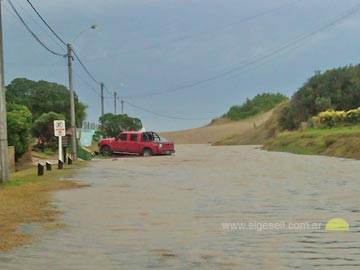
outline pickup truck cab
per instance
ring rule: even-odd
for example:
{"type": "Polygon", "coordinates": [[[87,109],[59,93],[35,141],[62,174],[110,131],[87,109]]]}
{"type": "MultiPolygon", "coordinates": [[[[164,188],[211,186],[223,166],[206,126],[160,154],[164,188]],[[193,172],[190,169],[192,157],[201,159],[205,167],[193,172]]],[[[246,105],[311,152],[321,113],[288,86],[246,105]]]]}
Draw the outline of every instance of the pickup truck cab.
{"type": "Polygon", "coordinates": [[[151,131],[126,131],[122,132],[113,138],[102,139],[99,144],[99,149],[102,154],[106,156],[112,155],[113,153],[130,154],[137,154],[145,156],[158,155],[170,155],[175,152],[173,142],[169,142],[162,138],[156,133],[151,131]]]}

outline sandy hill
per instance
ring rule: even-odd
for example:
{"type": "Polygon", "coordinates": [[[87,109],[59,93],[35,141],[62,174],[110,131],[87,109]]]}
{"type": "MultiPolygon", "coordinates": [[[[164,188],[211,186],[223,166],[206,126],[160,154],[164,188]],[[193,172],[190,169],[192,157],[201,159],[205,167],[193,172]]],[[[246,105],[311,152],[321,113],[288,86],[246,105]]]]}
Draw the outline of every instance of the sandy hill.
{"type": "Polygon", "coordinates": [[[212,123],[206,126],[201,127],[192,129],[170,132],[162,132],[161,135],[169,140],[179,144],[201,144],[214,143],[225,139],[234,135],[239,135],[248,131],[254,129],[254,122],[256,127],[261,125],[271,117],[273,110],[270,111],[259,116],[253,118],[240,121],[229,121],[222,119],[216,120],[212,123]]]}
{"type": "Polygon", "coordinates": [[[255,128],[246,130],[244,132],[232,134],[232,135],[225,138],[217,141],[214,145],[247,145],[262,144],[266,143],[269,139],[274,137],[278,133],[280,129],[279,124],[279,119],[281,115],[283,108],[289,104],[289,101],[286,101],[279,104],[267,115],[266,120],[255,128]]]}

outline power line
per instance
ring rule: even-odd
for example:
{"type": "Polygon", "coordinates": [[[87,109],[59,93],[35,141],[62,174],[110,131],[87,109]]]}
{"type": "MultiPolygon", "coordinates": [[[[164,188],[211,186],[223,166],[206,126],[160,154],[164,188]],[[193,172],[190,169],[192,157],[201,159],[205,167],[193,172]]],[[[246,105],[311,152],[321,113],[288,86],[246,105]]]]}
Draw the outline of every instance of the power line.
{"type": "Polygon", "coordinates": [[[74,50],[72,50],[76,59],[77,59],[82,67],[92,80],[98,84],[99,85],[102,83],[96,79],[84,64],[80,58],[74,50]]]}
{"type": "Polygon", "coordinates": [[[67,45],[65,41],[55,32],[45,20],[40,14],[34,6],[29,0],[27,0],[27,1],[31,7],[42,21],[48,28],[56,37],[62,44],[66,46],[67,45]]]}
{"type": "Polygon", "coordinates": [[[113,93],[108,89],[106,85],[104,85],[105,90],[106,90],[111,97],[108,98],[113,98],[112,95],[113,93]]]}
{"type": "Polygon", "coordinates": [[[11,1],[12,0],[8,0],[8,2],[10,5],[15,14],[20,21],[25,27],[28,31],[35,39],[38,43],[48,51],[53,54],[62,57],[66,55],[62,54],[56,52],[52,50],[44,44],[30,28],[23,19],[16,9],[11,1]]]}
{"type": "Polygon", "coordinates": [[[218,116],[203,118],[189,118],[174,116],[158,113],[147,109],[134,104],[127,102],[129,101],[124,101],[124,103],[128,104],[128,105],[137,109],[154,115],[165,118],[179,120],[200,121],[198,120],[209,120],[217,117],[218,116]]]}
{"type": "MultiPolygon", "coordinates": [[[[16,5],[20,7],[23,12],[25,12],[32,21],[39,26],[40,29],[49,37],[52,42],[62,50],[64,48],[62,44],[55,38],[54,39],[52,33],[50,37],[50,35],[47,28],[38,20],[33,15],[28,9],[24,7],[22,3],[20,3],[20,0],[13,0],[14,4],[16,3],[16,5]]],[[[13,12],[7,5],[6,7],[12,12],[13,12]]]]}
{"type": "Polygon", "coordinates": [[[266,60],[271,57],[284,51],[292,47],[297,46],[300,42],[305,40],[335,25],[346,18],[355,14],[360,11],[360,3],[348,10],[343,14],[336,17],[336,18],[321,26],[309,33],[303,34],[279,47],[279,48],[272,50],[265,54],[257,57],[253,60],[246,62],[242,61],[242,62],[226,70],[221,71],[214,75],[207,78],[185,84],[181,86],[171,89],[154,92],[150,93],[146,93],[132,96],[126,96],[126,98],[146,97],[155,96],[163,94],[167,94],[194,87],[232,74],[239,71],[248,69],[248,68],[266,60]]]}
{"type": "Polygon", "coordinates": [[[83,83],[87,85],[89,88],[90,89],[99,97],[100,97],[100,95],[96,89],[82,77],[75,71],[73,69],[74,74],[82,81],[83,81],[83,83]]]}
{"type": "MultiPolygon", "coordinates": [[[[229,28],[236,25],[242,24],[247,22],[269,14],[274,13],[282,9],[300,2],[304,0],[295,0],[288,3],[286,3],[274,8],[270,9],[263,10],[262,12],[242,18],[240,20],[230,23],[222,25],[216,28],[202,31],[198,31],[197,33],[191,33],[187,35],[185,34],[182,36],[175,38],[164,43],[171,44],[193,39],[215,33],[224,29],[229,28]]],[[[119,54],[128,54],[137,53],[143,51],[159,48],[163,43],[158,42],[160,43],[156,43],[150,44],[142,48],[136,49],[130,49],[122,52],[119,54]]]]}
{"type": "MultiPolygon", "coordinates": [[[[31,7],[38,16],[47,27],[54,35],[63,45],[67,46],[67,44],[55,31],[46,21],[34,6],[31,2],[30,0],[26,0],[31,7]]],[[[77,54],[74,50],[73,48],[72,50],[73,52],[75,57],[79,62],[82,67],[89,76],[93,81],[100,85],[101,84],[95,77],[88,69],[77,54]]],[[[80,78],[84,81],[81,77],[77,74],[79,78],[80,78]]],[[[90,85],[86,82],[86,83],[88,86],[90,85]]],[[[91,87],[91,89],[95,89],[93,88],[91,87]]]]}
{"type": "MultiPolygon", "coordinates": [[[[94,92],[99,98],[100,96],[97,90],[88,82],[78,73],[74,70],[73,69],[74,74],[85,84],[86,84],[88,88],[94,92]]],[[[62,64],[64,64],[63,61],[62,64]]]]}
{"type": "MultiPolygon", "coordinates": [[[[271,57],[284,51],[289,48],[298,46],[300,42],[309,38],[325,30],[359,11],[360,6],[357,5],[347,11],[342,15],[337,17],[333,20],[323,25],[311,32],[306,34],[302,34],[293,40],[288,42],[276,49],[269,51],[261,56],[256,57],[256,58],[245,63],[242,62],[226,70],[221,71],[214,75],[204,79],[192,82],[186,84],[169,90],[165,90],[146,94],[138,95],[141,97],[146,97],[179,91],[187,88],[191,88],[229,75],[242,70],[245,70],[260,63],[265,61],[271,57]]],[[[33,36],[45,49],[54,54],[60,56],[64,56],[55,52],[50,49],[39,39],[22,18],[10,0],[8,0],[11,7],[19,19],[33,36]]],[[[203,120],[206,118],[193,118],[173,117],[160,114],[127,102],[129,105],[147,112],[163,117],[186,120],[203,120]]],[[[64,44],[66,44],[56,33],[43,18],[29,0],[27,1],[39,17],[56,37],[64,44]]],[[[95,83],[100,84],[100,83],[84,64],[73,49],[74,55],[88,75],[95,83]]],[[[83,78],[79,77],[82,80],[98,95],[97,91],[86,82],[83,78]]],[[[112,94],[109,89],[105,87],[106,90],[111,96],[112,94]]],[[[261,17],[261,14],[257,15],[261,17]]]]}

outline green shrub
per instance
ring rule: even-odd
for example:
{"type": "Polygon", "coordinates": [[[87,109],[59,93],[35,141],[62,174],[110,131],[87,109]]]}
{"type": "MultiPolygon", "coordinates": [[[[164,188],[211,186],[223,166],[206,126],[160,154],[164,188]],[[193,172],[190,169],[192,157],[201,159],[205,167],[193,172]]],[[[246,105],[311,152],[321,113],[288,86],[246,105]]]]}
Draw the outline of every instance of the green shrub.
{"type": "Polygon", "coordinates": [[[231,107],[228,112],[224,116],[229,119],[236,121],[243,119],[249,118],[250,117],[270,110],[280,103],[288,99],[287,97],[279,93],[273,94],[275,93],[264,93],[256,95],[253,99],[247,99],[246,102],[241,105],[236,105],[231,107]]]}
{"type": "Polygon", "coordinates": [[[43,141],[45,148],[49,148],[55,150],[57,147],[58,141],[54,134],[54,120],[65,120],[65,116],[64,115],[53,112],[48,112],[50,113],[44,113],[34,122],[33,129],[33,133],[37,138],[41,138],[41,141],[43,141]]]}
{"type": "Polygon", "coordinates": [[[32,114],[26,106],[12,103],[7,103],[7,127],[8,145],[15,146],[15,156],[16,160],[18,159],[25,153],[29,150],[31,139],[32,114]]]}

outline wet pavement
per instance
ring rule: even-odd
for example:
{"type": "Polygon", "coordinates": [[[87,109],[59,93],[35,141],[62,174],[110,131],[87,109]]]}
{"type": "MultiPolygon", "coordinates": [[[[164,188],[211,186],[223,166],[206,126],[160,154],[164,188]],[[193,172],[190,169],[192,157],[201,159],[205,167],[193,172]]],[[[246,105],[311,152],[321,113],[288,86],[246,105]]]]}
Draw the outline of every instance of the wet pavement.
{"type": "Polygon", "coordinates": [[[151,158],[133,157],[96,160],[75,177],[76,181],[93,184],[88,188],[56,192],[54,205],[65,212],[59,222],[65,224],[64,228],[39,231],[31,247],[24,247],[0,253],[0,269],[28,270],[57,269],[249,269],[360,269],[360,161],[326,157],[296,155],[263,151],[254,146],[214,147],[206,145],[177,145],[177,155],[151,158]],[[325,231],[325,225],[331,218],[342,218],[350,224],[350,231],[325,231]],[[318,225],[309,229],[301,226],[318,225]]]}

